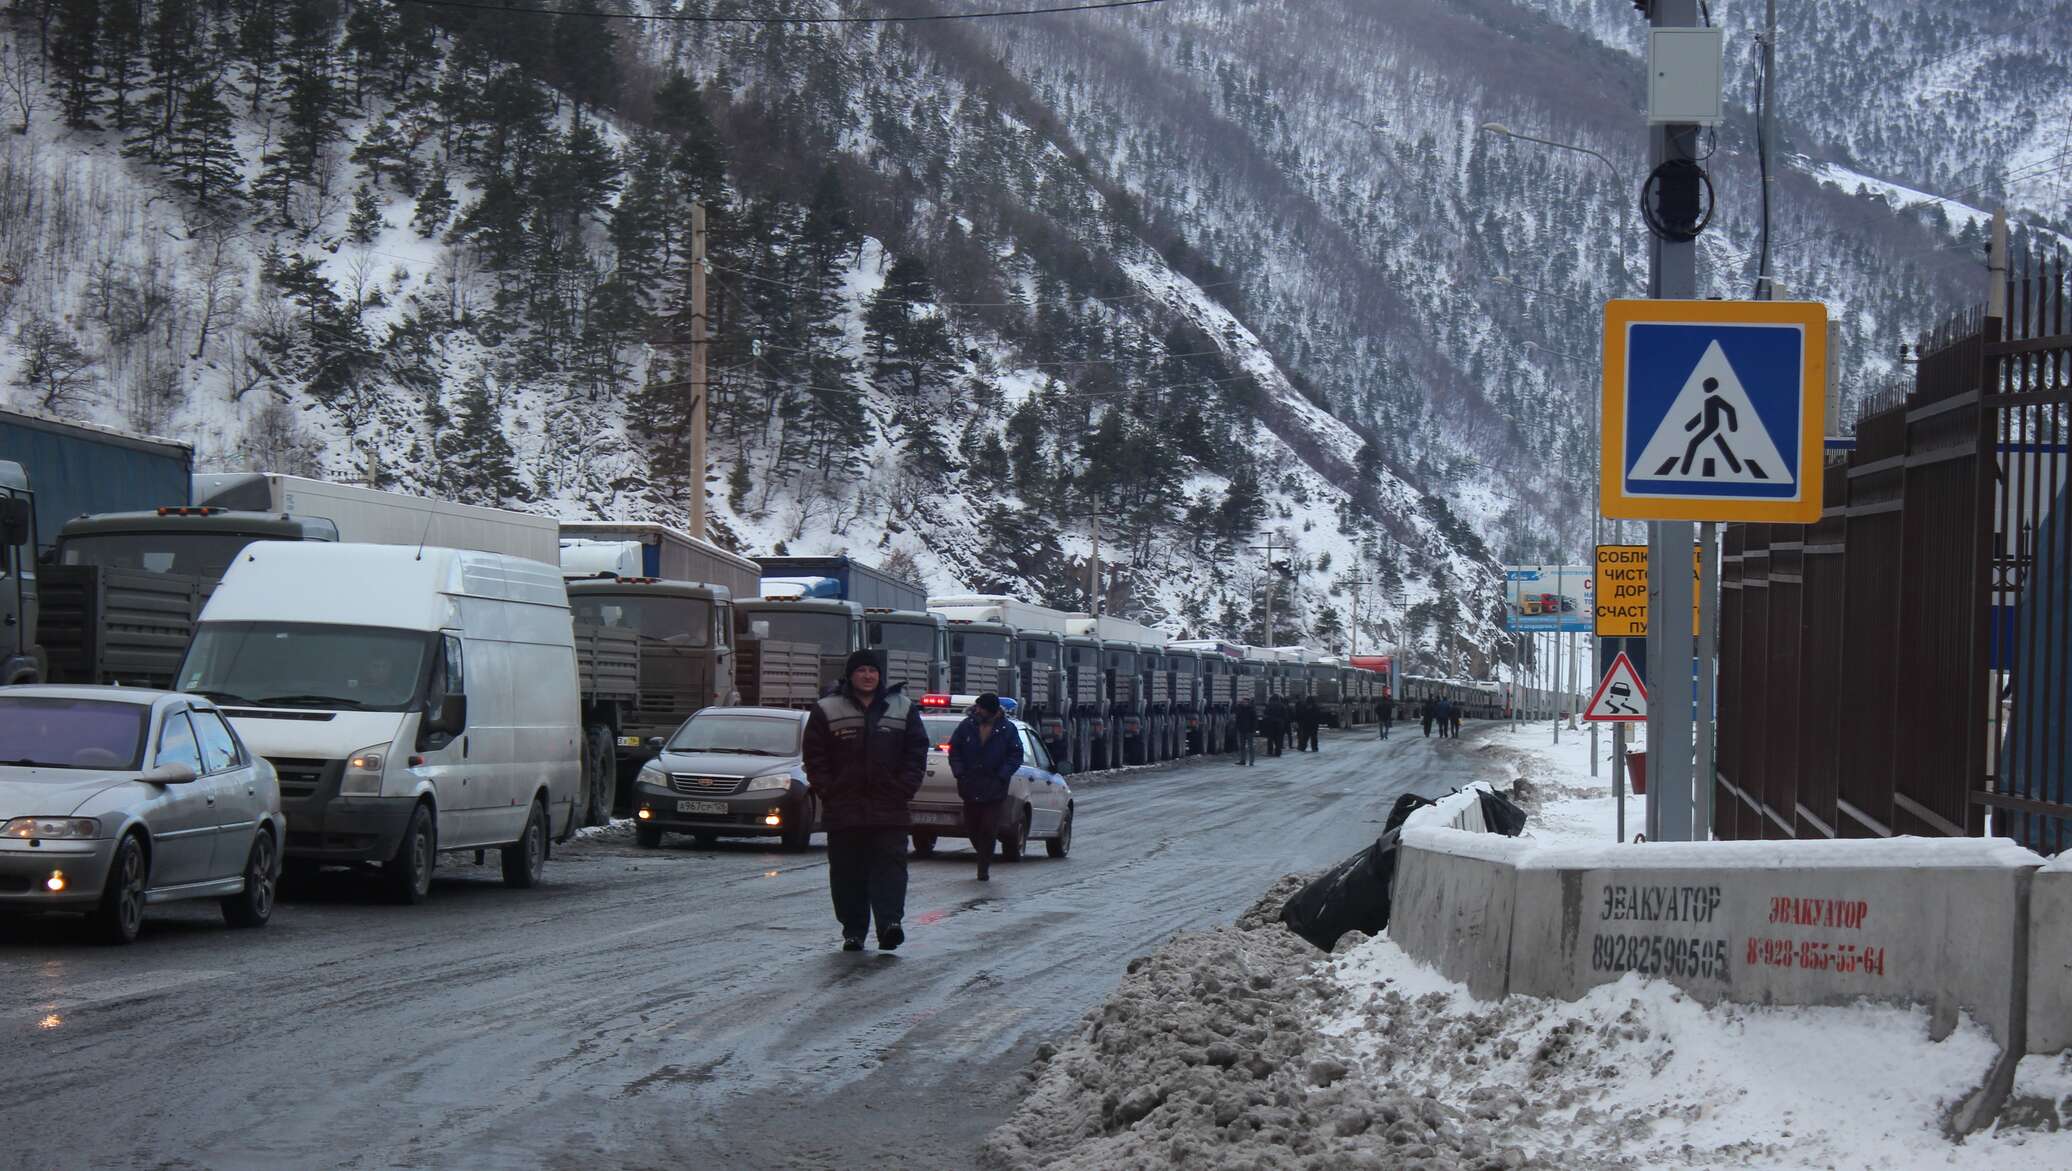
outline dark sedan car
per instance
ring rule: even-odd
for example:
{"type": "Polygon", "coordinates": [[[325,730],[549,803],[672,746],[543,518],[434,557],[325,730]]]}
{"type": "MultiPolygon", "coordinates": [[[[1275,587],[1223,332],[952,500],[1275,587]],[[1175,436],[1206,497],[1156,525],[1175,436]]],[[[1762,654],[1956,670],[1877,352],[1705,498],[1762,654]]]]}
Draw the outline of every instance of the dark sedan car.
{"type": "Polygon", "coordinates": [[[819,825],[817,808],[807,783],[802,761],[802,739],[808,712],[788,709],[731,707],[705,709],[688,718],[661,748],[661,754],[643,767],[635,780],[633,798],[637,842],[644,847],[658,846],[665,832],[689,833],[705,845],[720,836],[777,836],[786,849],[804,850],[819,825]]]}

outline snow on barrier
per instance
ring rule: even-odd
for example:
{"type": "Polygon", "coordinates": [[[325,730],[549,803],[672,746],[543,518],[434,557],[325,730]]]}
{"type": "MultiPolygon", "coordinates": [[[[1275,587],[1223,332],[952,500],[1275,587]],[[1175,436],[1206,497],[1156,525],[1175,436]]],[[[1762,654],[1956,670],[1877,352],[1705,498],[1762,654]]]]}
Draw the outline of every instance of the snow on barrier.
{"type": "Polygon", "coordinates": [[[2030,893],[2029,912],[2030,931],[2027,1000],[2027,1050],[2033,1053],[2055,1053],[2072,1048],[2072,851],[2059,856],[2034,874],[2030,893]]]}
{"type": "MultiPolygon", "coordinates": [[[[2031,1013],[2049,1013],[2055,1025],[2072,1025],[2072,925],[2072,907],[2072,868],[2052,868],[2054,910],[2036,906],[2038,936],[2053,935],[2054,977],[2031,979],[2029,885],[2042,859],[2009,841],[1994,839],[1906,839],[1817,842],[1656,843],[1599,847],[1543,847],[1464,829],[1479,816],[1462,810],[1462,794],[1412,815],[1403,829],[1389,934],[1407,951],[1487,1000],[1514,993],[1571,1000],[1632,970],[1667,979],[1703,1002],[1819,1005],[1866,999],[1931,1005],[1939,1030],[1954,1026],[1957,1010],[1969,1011],[2005,1047],[2032,1048],[2023,1028],[2031,1013]]],[[[2046,1030],[2033,1041],[2065,1049],[2072,1029],[2046,1030]]]]}

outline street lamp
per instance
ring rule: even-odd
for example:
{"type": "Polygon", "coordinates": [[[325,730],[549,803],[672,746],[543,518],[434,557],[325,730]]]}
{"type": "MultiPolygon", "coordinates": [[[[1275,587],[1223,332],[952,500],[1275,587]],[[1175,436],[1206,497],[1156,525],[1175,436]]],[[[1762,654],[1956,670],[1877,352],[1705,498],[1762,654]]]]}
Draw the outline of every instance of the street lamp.
{"type": "MultiPolygon", "coordinates": [[[[1613,178],[1616,186],[1623,189],[1629,186],[1624,176],[1610,159],[1596,150],[1578,145],[1566,143],[1517,132],[1501,122],[1489,121],[1481,124],[1479,130],[1501,137],[1521,140],[1590,156],[1607,167],[1613,178]]],[[[1628,268],[1624,231],[1615,234],[1620,256],[1620,273],[1623,281],[1630,282],[1632,278],[1628,268]]]]}

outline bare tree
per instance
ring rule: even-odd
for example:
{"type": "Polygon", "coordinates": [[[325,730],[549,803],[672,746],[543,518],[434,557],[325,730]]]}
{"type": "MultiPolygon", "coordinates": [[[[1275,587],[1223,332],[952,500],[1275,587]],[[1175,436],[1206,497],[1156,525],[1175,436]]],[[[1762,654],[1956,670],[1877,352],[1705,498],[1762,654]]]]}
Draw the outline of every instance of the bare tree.
{"type": "Polygon", "coordinates": [[[80,405],[95,383],[90,371],[96,363],[62,325],[39,313],[28,318],[17,331],[16,338],[22,357],[16,383],[31,391],[40,409],[55,414],[69,413],[80,405]]]}
{"type": "Polygon", "coordinates": [[[238,447],[251,467],[284,474],[317,477],[323,472],[318,443],[302,433],[294,411],[284,403],[266,402],[249,420],[238,447]]]}
{"type": "Polygon", "coordinates": [[[248,272],[240,246],[241,233],[225,225],[215,225],[205,230],[201,249],[202,267],[200,294],[201,309],[197,341],[189,358],[201,360],[218,317],[224,315],[235,316],[242,301],[242,291],[248,272]]]}
{"type": "Polygon", "coordinates": [[[377,256],[366,247],[357,247],[348,255],[346,274],[342,283],[356,317],[364,314],[368,308],[377,306],[385,302],[376,270],[380,264],[377,256]]]}
{"type": "Polygon", "coordinates": [[[7,47],[0,54],[0,89],[20,116],[14,132],[24,136],[29,130],[40,90],[35,74],[40,72],[42,63],[39,54],[29,51],[22,36],[9,37],[7,47]]]}
{"type": "Polygon", "coordinates": [[[272,369],[261,342],[240,318],[229,330],[229,386],[232,402],[241,401],[246,394],[272,374],[272,369]]]}

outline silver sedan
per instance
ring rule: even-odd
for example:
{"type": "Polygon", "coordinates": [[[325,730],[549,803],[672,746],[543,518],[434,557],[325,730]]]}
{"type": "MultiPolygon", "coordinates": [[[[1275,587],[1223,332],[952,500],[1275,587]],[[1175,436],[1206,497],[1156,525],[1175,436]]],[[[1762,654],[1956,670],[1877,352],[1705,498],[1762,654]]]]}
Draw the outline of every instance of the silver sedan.
{"type": "Polygon", "coordinates": [[[272,765],[249,752],[217,709],[205,699],[185,694],[120,687],[0,686],[0,911],[84,911],[102,937],[121,944],[135,940],[148,904],[194,898],[218,898],[227,922],[235,926],[261,927],[272,911],[286,826],[272,765]]]}

